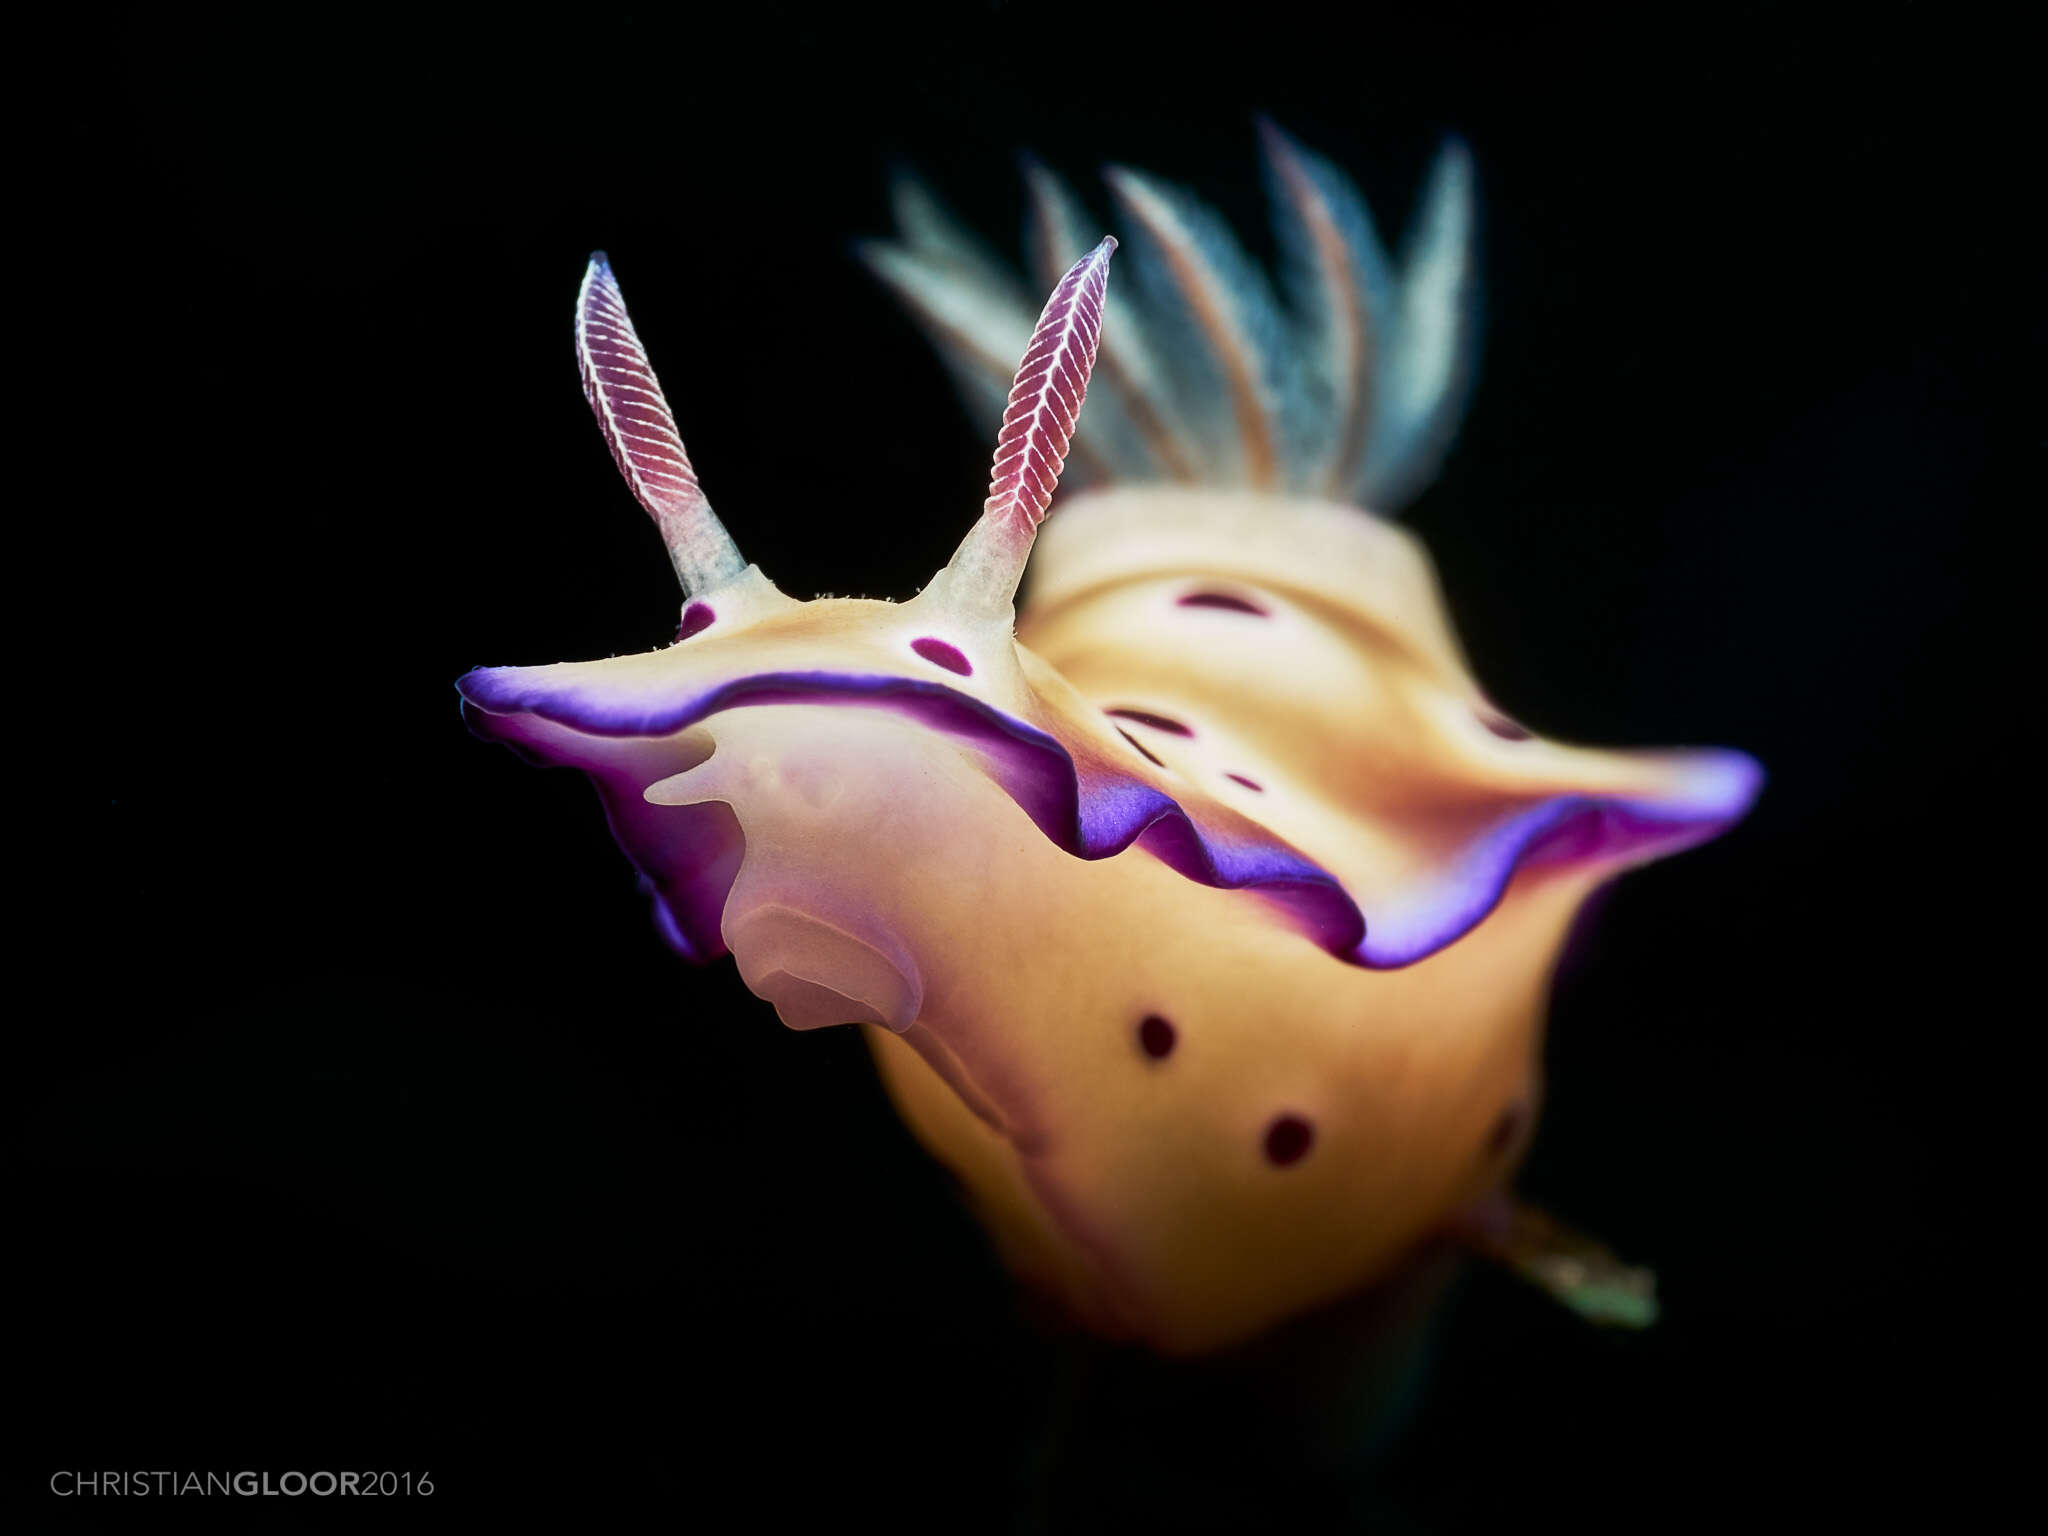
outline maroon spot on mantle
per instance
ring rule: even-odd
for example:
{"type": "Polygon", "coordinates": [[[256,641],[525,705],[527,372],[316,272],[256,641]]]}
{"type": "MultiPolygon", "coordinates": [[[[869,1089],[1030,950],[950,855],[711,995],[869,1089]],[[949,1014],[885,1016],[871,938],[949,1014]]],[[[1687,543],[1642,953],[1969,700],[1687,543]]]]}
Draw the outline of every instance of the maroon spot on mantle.
{"type": "Polygon", "coordinates": [[[1245,598],[1229,593],[1217,591],[1200,591],[1185,595],[1178,599],[1178,606],[1207,608],[1241,613],[1262,618],[1268,616],[1267,610],[1245,598]]]}
{"type": "Polygon", "coordinates": [[[1172,1053],[1177,1041],[1177,1032],[1171,1022],[1158,1015],[1150,1015],[1143,1020],[1138,1031],[1139,1042],[1145,1054],[1154,1059],[1162,1059],[1172,1053]]]}
{"type": "Polygon", "coordinates": [[[1144,757],[1156,766],[1164,768],[1164,763],[1126,731],[1118,727],[1118,733],[1144,757]]]}
{"type": "Polygon", "coordinates": [[[1263,786],[1256,781],[1244,775],[1234,772],[1226,772],[1225,777],[1242,786],[1255,792],[1263,792],[1263,786]]]}
{"type": "Polygon", "coordinates": [[[930,637],[922,637],[912,641],[912,649],[922,658],[938,666],[962,676],[972,675],[971,664],[959,649],[945,641],[930,637]]]}
{"type": "Polygon", "coordinates": [[[1479,707],[1475,712],[1482,725],[1496,736],[1509,741],[1525,741],[1532,738],[1532,733],[1515,721],[1497,711],[1479,707]]]}
{"type": "Polygon", "coordinates": [[[705,602],[693,602],[688,605],[683,614],[677,637],[678,643],[689,638],[710,626],[716,619],[716,612],[705,602]]]}
{"type": "Polygon", "coordinates": [[[1489,1160],[1496,1160],[1505,1155],[1521,1134],[1526,1116],[1526,1108],[1518,1103],[1503,1110],[1488,1135],[1486,1146],[1486,1155],[1489,1160]]]}
{"type": "Polygon", "coordinates": [[[1178,721],[1150,712],[1129,708],[1112,708],[1105,711],[1111,716],[1132,721],[1165,733],[1191,738],[1194,734],[1190,728],[1178,721]]]}
{"type": "Polygon", "coordinates": [[[1299,1115],[1284,1114],[1277,1117],[1268,1128],[1264,1142],[1266,1157],[1277,1166],[1288,1166],[1301,1160],[1311,1148],[1314,1138],[1313,1126],[1299,1115]]]}

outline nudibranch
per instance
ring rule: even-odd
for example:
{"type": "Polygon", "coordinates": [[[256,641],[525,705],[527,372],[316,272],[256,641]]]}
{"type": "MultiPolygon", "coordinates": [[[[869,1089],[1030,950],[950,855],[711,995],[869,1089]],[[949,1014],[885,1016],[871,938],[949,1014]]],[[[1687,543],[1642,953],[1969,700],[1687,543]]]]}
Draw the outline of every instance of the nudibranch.
{"type": "Polygon", "coordinates": [[[1645,1280],[1506,1196],[1537,1115],[1543,996],[1569,922],[1589,891],[1624,868],[1713,837],[1743,815],[1760,785],[1756,764],[1731,750],[1605,751],[1540,740],[1490,704],[1460,653],[1421,544],[1386,517],[1426,482],[1449,441],[1473,370],[1472,175],[1461,146],[1443,151],[1401,263],[1383,255],[1365,207],[1342,174],[1268,126],[1263,129],[1288,278],[1284,305],[1217,217],[1185,193],[1128,170],[1107,173],[1125,219],[1133,297],[1109,294],[1113,237],[1086,247],[1080,206],[1042,166],[1029,167],[1043,311],[912,183],[898,192],[902,240],[864,253],[932,331],[971,395],[1001,407],[990,494],[949,563],[909,601],[789,598],[741,556],[705,496],[604,255],[591,258],[574,328],[584,388],[621,473],[662,534],[686,598],[672,645],[603,661],[474,670],[457,684],[473,731],[590,776],[669,945],[696,963],[731,952],[747,985],[792,1028],[862,1024],[888,1090],[918,1137],[959,1176],[1012,1267],[1094,1330],[1180,1354],[1223,1348],[1385,1276],[1448,1231],[1462,1232],[1596,1317],[1642,1321],[1645,1280]],[[1089,481],[1040,532],[1067,460],[1089,481]],[[1029,603],[1014,602],[1035,543],[1029,603]]]}

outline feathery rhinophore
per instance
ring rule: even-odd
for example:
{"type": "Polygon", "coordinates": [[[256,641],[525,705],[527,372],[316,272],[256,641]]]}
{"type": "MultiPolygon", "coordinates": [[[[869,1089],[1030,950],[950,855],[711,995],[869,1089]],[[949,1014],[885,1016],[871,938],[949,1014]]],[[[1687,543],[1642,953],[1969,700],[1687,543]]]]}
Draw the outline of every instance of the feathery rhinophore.
{"type": "Polygon", "coordinates": [[[983,512],[947,568],[955,591],[982,609],[1001,610],[1012,600],[1038,526],[1044,521],[1063,470],[1098,353],[1109,264],[1119,242],[1107,236],[1060,279],[1039,316],[1008,394],[983,512]]]}
{"type": "MultiPolygon", "coordinates": [[[[1472,381],[1478,318],[1470,156],[1455,139],[1439,155],[1401,263],[1387,258],[1362,199],[1342,172],[1262,120],[1260,130],[1281,255],[1281,297],[1217,214],[1188,192],[1132,170],[1112,166],[1104,174],[1126,226],[1132,282],[1105,302],[1095,399],[1071,446],[1076,476],[1094,485],[1170,481],[1330,497],[1390,513],[1415,497],[1434,475],[1456,430],[1472,381]]],[[[927,189],[905,177],[896,186],[898,241],[866,243],[861,255],[924,325],[978,415],[995,419],[1006,405],[1009,362],[1030,326],[1029,302],[974,238],[946,216],[927,189]]],[[[1030,202],[1029,266],[1039,282],[1050,282],[1085,251],[1098,224],[1047,166],[1025,160],[1030,202]]]]}
{"type": "Polygon", "coordinates": [[[1073,437],[1097,352],[1109,260],[1118,242],[1106,236],[1086,259],[1076,263],[1050,295],[1013,382],[995,455],[985,515],[1037,524],[1043,522],[1073,437]]]}
{"type": "Polygon", "coordinates": [[[591,256],[578,297],[575,330],[579,369],[585,393],[608,446],[632,492],[657,525],[687,595],[715,586],[744,570],[746,563],[704,496],[656,376],[629,317],[622,296],[604,252],[591,256]]]}

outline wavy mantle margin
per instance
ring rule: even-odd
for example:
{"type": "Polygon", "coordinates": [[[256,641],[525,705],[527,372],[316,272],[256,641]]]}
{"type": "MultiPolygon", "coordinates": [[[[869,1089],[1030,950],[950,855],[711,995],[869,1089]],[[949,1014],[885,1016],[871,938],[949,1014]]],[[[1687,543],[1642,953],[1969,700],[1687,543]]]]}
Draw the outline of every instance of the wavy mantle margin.
{"type": "Polygon", "coordinates": [[[678,808],[646,806],[641,793],[655,779],[627,770],[628,742],[651,748],[725,710],[753,706],[834,703],[891,710],[970,744],[990,766],[998,783],[1051,841],[1078,858],[1103,860],[1136,845],[1192,881],[1211,887],[1255,892],[1279,906],[1306,936],[1340,961],[1387,970],[1423,960],[1470,932],[1497,906],[1519,869],[1544,860],[1572,860],[1654,842],[1664,852],[1707,840],[1741,818],[1762,786],[1762,770],[1743,753],[1720,751],[1716,790],[1682,804],[1562,794],[1524,808],[1475,839],[1457,863],[1408,911],[1389,914],[1371,924],[1336,875],[1270,833],[1242,842],[1203,827],[1173,796],[1139,779],[1111,773],[1094,782],[1060,741],[1042,729],[942,683],[887,674],[779,670],[734,678],[671,704],[633,710],[595,700],[587,691],[535,683],[526,668],[483,668],[456,682],[468,728],[545,765],[581,767],[597,781],[613,830],[655,901],[657,926],[671,948],[703,964],[726,952],[718,927],[730,873],[715,892],[693,887],[686,877],[731,851],[713,845],[729,828],[701,826],[693,839],[643,836],[636,813],[660,810],[673,828],[678,808]],[[531,720],[573,733],[574,748],[531,720]]]}

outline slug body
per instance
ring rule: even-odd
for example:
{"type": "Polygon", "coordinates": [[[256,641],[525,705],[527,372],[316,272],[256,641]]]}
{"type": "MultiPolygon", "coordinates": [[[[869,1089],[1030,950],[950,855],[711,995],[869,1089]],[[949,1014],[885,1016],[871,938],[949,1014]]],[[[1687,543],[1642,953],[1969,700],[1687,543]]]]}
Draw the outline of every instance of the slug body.
{"type": "MultiPolygon", "coordinates": [[[[1560,941],[1586,893],[1621,869],[1714,836],[1748,808],[1761,776],[1738,752],[1601,752],[1536,740],[1488,704],[1461,656],[1419,541],[1358,503],[1426,482],[1469,377],[1469,174],[1455,150],[1426,204],[1415,252],[1396,275],[1342,177],[1268,128],[1267,155],[1298,259],[1286,309],[1200,206],[1127,171],[1111,176],[1140,248],[1140,305],[1109,300],[1110,240],[1079,253],[1073,201],[1036,167],[1037,249],[1055,292],[1035,323],[1014,285],[910,187],[898,197],[905,241],[867,255],[926,322],[971,393],[1004,407],[990,498],[952,561],[911,601],[793,600],[741,558],[708,508],[603,258],[594,258],[577,317],[586,388],[627,479],[659,525],[689,596],[673,646],[605,661],[473,671],[458,684],[474,731],[591,775],[671,946],[697,962],[731,952],[746,982],[791,1028],[864,1024],[886,1087],[919,1137],[959,1175],[1013,1267],[1095,1330],[1178,1353],[1221,1349],[1385,1275],[1430,1238],[1459,1225],[1540,1280],[1550,1273],[1503,1201],[1538,1111],[1542,1002],[1560,941]],[[1068,456],[1095,480],[1037,534],[1068,456]],[[1030,601],[1012,605],[1029,554],[1030,601]]],[[[1552,1288],[1600,1313],[1584,1264],[1552,1288]]]]}

